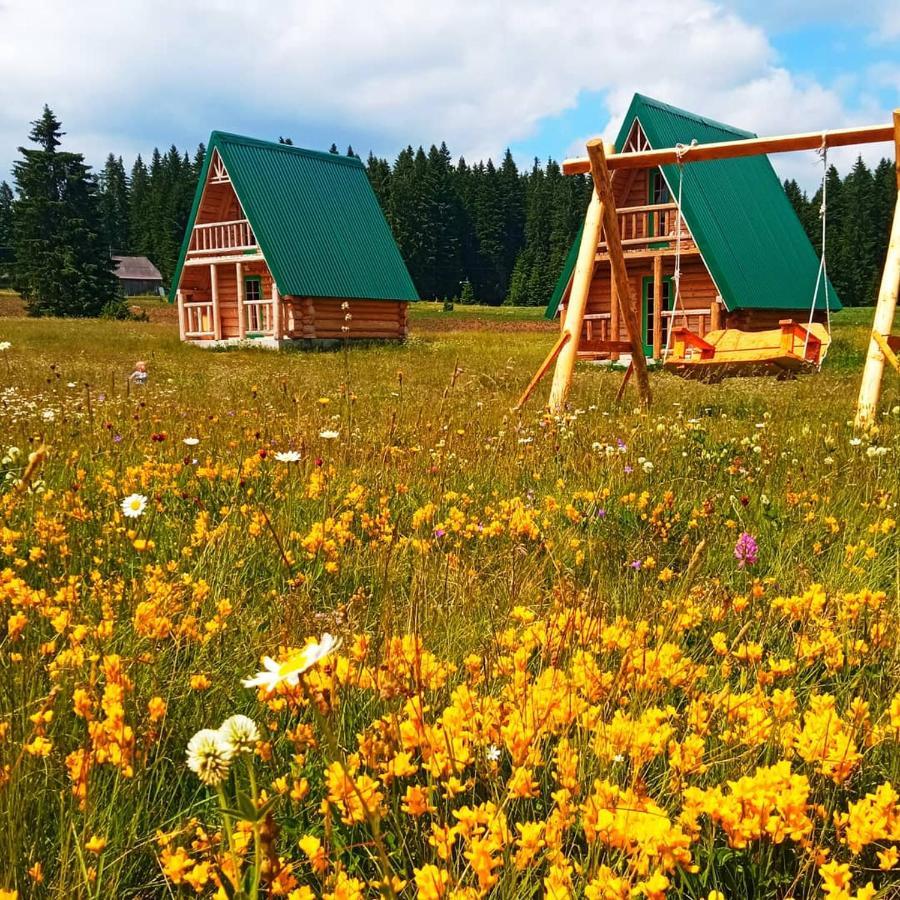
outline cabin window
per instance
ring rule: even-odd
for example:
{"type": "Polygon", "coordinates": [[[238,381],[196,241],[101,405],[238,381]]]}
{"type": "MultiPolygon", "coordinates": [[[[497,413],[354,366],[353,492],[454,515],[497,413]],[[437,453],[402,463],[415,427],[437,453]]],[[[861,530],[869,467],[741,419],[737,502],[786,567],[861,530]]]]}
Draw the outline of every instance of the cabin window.
{"type": "Polygon", "coordinates": [[[260,276],[249,276],[244,279],[244,299],[246,306],[247,321],[246,326],[248,333],[256,333],[264,331],[264,312],[261,304],[262,296],[262,288],[260,276]]]}
{"type": "MultiPolygon", "coordinates": [[[[663,205],[671,202],[671,197],[668,185],[660,170],[654,169],[649,171],[648,184],[648,205],[663,205]]],[[[668,218],[672,211],[647,211],[647,236],[665,235],[670,232],[668,218]]],[[[652,244],[650,248],[666,247],[665,243],[652,244]]]]}

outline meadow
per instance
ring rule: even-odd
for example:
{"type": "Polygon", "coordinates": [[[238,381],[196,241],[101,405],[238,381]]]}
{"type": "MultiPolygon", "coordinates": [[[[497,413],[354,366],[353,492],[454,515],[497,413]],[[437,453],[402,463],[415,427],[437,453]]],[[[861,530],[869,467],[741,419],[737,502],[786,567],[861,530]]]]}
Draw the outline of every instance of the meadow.
{"type": "Polygon", "coordinates": [[[0,898],[217,897],[629,898],[863,898],[900,896],[900,663],[898,659],[900,390],[889,370],[877,428],[862,436],[850,428],[872,310],[843,310],[823,372],[791,381],[737,378],[712,386],[654,373],[652,410],[613,404],[622,374],[580,364],[568,414],[551,418],[540,409],[548,384],[520,414],[511,407],[555,338],[538,311],[418,305],[407,344],[324,353],[201,350],[180,345],[169,309],[149,301],[150,322],[27,320],[9,297],[0,306],[0,451],[0,898]],[[126,381],[136,359],[149,363],[146,387],[126,381]]]}

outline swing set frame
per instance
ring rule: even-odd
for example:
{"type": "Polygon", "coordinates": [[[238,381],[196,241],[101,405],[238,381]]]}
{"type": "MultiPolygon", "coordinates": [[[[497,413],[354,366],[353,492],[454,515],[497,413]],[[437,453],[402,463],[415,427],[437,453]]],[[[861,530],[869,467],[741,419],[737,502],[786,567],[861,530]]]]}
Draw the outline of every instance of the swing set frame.
{"type": "Polygon", "coordinates": [[[859,428],[871,425],[877,412],[885,359],[900,373],[900,362],[895,352],[900,350],[900,339],[891,336],[900,287],[900,109],[896,109],[890,124],[816,132],[618,153],[613,145],[596,138],[587,142],[587,157],[565,160],[562,167],[565,175],[591,173],[594,189],[585,219],[561,335],[522,395],[516,408],[521,408],[555,362],[549,407],[554,414],[563,410],[571,385],[599,241],[604,232],[611,266],[613,293],[628,336],[628,342],[610,341],[609,351],[631,352],[631,359],[619,397],[633,374],[641,406],[649,408],[652,398],[646,359],[619,230],[612,180],[619,169],[636,169],[804,150],[819,150],[877,142],[894,142],[898,191],[887,252],[856,410],[855,425],[859,428]]]}

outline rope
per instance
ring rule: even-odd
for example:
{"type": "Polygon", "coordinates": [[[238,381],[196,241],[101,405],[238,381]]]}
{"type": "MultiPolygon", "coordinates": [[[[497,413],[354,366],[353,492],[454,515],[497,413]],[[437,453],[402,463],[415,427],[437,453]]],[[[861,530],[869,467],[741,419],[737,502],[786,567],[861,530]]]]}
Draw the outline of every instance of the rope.
{"type": "MultiPolygon", "coordinates": [[[[827,134],[823,132],[821,145],[816,151],[822,160],[823,167],[822,186],[822,199],[819,212],[821,223],[821,247],[820,262],[810,312],[804,346],[803,355],[805,359],[810,335],[809,329],[813,322],[820,285],[824,287],[826,312],[826,330],[830,337],[831,333],[830,296],[829,298],[826,253],[827,219],[827,175],[828,171],[827,148],[827,134]]],[[[820,368],[823,361],[820,357],[819,364],[820,368]]]]}
{"type": "Polygon", "coordinates": [[[670,352],[674,318],[679,305],[681,304],[683,325],[687,328],[688,322],[687,312],[681,300],[680,290],[682,245],[682,199],[683,177],[683,158],[698,142],[693,138],[690,144],[676,143],[675,150],[678,169],[677,216],[675,265],[673,279],[675,290],[669,322],[666,332],[666,342],[663,354],[663,362],[665,362],[670,352]]]}

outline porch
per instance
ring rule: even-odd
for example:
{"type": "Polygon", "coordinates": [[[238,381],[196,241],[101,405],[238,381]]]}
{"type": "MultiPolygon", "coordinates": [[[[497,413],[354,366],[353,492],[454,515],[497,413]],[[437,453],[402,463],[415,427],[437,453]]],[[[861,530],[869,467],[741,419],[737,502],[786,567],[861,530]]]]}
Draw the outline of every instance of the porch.
{"type": "MultiPolygon", "coordinates": [[[[251,341],[276,345],[283,335],[284,327],[282,320],[283,304],[276,285],[261,255],[255,254],[230,259],[219,256],[202,258],[190,257],[186,260],[182,280],[177,295],[179,326],[181,339],[204,345],[224,344],[251,341]]],[[[225,247],[221,246],[222,240],[245,241],[251,236],[237,228],[229,235],[216,232],[218,227],[200,231],[209,236],[200,239],[201,253],[220,253],[225,247]]]]}

